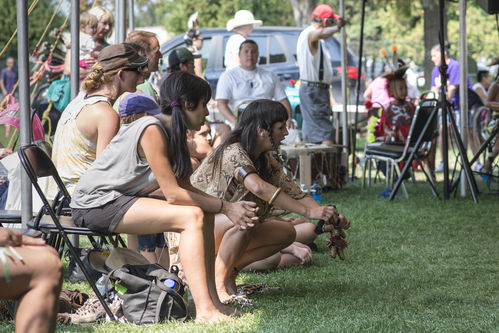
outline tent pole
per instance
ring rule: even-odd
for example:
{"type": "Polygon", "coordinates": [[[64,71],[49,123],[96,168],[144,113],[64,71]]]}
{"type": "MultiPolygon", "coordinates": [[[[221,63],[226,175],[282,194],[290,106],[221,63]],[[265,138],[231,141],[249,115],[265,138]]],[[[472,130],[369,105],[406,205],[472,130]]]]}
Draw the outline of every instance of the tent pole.
{"type": "MultiPolygon", "coordinates": [[[[468,137],[467,139],[468,117],[468,94],[467,75],[468,71],[467,56],[466,11],[466,0],[459,0],[459,42],[460,50],[459,54],[460,72],[460,84],[459,88],[460,104],[460,110],[461,118],[460,125],[461,135],[464,147],[467,147],[468,137]]],[[[461,171],[460,194],[462,197],[466,196],[467,186],[467,181],[464,172],[464,167],[461,171]]]]}
{"type": "Polygon", "coordinates": [[[359,49],[358,66],[356,93],[356,106],[355,115],[354,130],[352,140],[352,171],[351,180],[353,181],[355,178],[356,156],[355,154],[356,144],[357,127],[358,117],[358,110],[360,94],[360,90],[362,71],[363,44],[364,25],[365,19],[365,7],[367,0],[362,0],[361,20],[360,41],[359,49]]]}
{"type": "Polygon", "coordinates": [[[126,35],[126,5],[125,0],[117,0],[116,3],[117,6],[116,11],[117,18],[116,23],[116,43],[122,43],[125,41],[126,35]]]}
{"type": "MultiPolygon", "coordinates": [[[[348,154],[349,150],[348,141],[348,126],[347,111],[347,107],[349,103],[349,99],[347,95],[348,74],[347,73],[347,59],[346,55],[347,51],[346,42],[346,25],[341,31],[341,71],[342,75],[341,80],[341,88],[343,104],[342,121],[342,134],[343,152],[348,154]]],[[[340,16],[345,18],[345,5],[344,0],[340,0],[340,16]]]]}
{"type": "Polygon", "coordinates": [[[134,17],[134,0],[128,0],[128,13],[129,18],[128,22],[129,26],[129,32],[133,31],[135,30],[134,17]]]}
{"type": "Polygon", "coordinates": [[[80,12],[79,8],[80,0],[71,0],[71,26],[70,30],[71,34],[71,43],[74,47],[71,47],[71,74],[70,78],[71,84],[71,99],[73,99],[78,95],[79,91],[79,86],[80,82],[79,77],[79,43],[80,45],[79,36],[79,25],[79,18],[80,12]]]}
{"type": "MultiPolygon", "coordinates": [[[[31,143],[31,136],[32,130],[30,106],[29,66],[28,59],[29,55],[28,44],[28,29],[27,0],[17,0],[16,13],[17,17],[18,41],[18,62],[19,84],[20,126],[20,145],[26,145],[31,143]]],[[[27,229],[27,222],[33,217],[32,200],[32,192],[31,183],[25,170],[21,167],[21,204],[22,208],[21,215],[22,227],[27,229]]]]}

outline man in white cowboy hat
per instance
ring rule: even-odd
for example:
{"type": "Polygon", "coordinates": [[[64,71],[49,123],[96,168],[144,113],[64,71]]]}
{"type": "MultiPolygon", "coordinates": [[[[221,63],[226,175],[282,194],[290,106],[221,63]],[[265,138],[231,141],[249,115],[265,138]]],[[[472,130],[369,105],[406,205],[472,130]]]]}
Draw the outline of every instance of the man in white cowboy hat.
{"type": "Polygon", "coordinates": [[[230,37],[227,43],[224,58],[224,64],[227,70],[234,68],[240,64],[238,55],[240,44],[250,35],[253,30],[255,24],[261,26],[263,21],[259,20],[256,20],[251,12],[247,10],[240,10],[236,12],[236,13],[234,18],[229,20],[226,27],[228,31],[234,30],[234,34],[230,37]]]}
{"type": "Polygon", "coordinates": [[[333,143],[332,138],[332,134],[333,126],[330,118],[331,112],[330,87],[333,77],[331,58],[324,44],[323,40],[330,37],[341,29],[347,23],[344,19],[334,13],[331,7],[325,4],[321,4],[314,9],[312,13],[312,21],[311,25],[304,29],[299,36],[297,44],[297,59],[299,67],[301,84],[299,89],[300,103],[303,119],[303,125],[302,132],[304,140],[308,142],[319,143],[331,145],[333,143]],[[336,26],[333,25],[336,20],[336,26]]]}

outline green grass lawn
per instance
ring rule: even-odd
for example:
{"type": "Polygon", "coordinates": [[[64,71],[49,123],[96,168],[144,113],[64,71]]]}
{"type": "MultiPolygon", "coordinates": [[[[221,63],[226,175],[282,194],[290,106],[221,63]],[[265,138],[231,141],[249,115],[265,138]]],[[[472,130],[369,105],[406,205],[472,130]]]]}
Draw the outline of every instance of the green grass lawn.
{"type": "MultiPolygon", "coordinates": [[[[279,286],[280,290],[254,296],[255,306],[233,324],[223,323],[211,326],[196,324],[192,321],[183,324],[172,322],[149,326],[136,326],[131,324],[107,323],[84,327],[74,325],[58,327],[59,331],[70,332],[252,332],[494,332],[499,332],[499,220],[498,197],[481,193],[478,204],[474,204],[470,196],[453,198],[447,201],[434,197],[428,184],[423,181],[407,184],[410,200],[400,197],[391,202],[377,196],[385,187],[379,183],[361,193],[359,180],[348,183],[346,190],[323,194],[323,201],[334,204],[353,222],[347,236],[349,244],[345,261],[331,260],[326,251],[326,235],[321,235],[316,241],[320,251],[314,254],[314,264],[309,268],[296,267],[263,274],[241,273],[237,283],[266,283],[270,286],[279,286]]],[[[65,282],[64,288],[91,291],[87,284],[72,285],[65,282]]],[[[0,325],[0,331],[13,331],[13,323],[0,325]]],[[[484,183],[478,180],[481,191],[485,190],[484,183]]]]}

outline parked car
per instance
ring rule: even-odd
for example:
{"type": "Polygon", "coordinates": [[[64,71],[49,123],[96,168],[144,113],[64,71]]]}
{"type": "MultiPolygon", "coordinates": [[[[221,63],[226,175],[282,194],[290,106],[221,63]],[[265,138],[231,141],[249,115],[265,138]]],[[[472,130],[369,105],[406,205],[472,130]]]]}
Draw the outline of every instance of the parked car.
{"type": "MultiPolygon", "coordinates": [[[[265,26],[263,27],[255,28],[249,38],[253,40],[258,44],[260,57],[259,66],[275,73],[286,86],[291,82],[296,82],[299,78],[299,70],[297,64],[296,48],[298,37],[302,29],[294,27],[279,27],[265,26]]],[[[223,28],[200,29],[203,37],[203,47],[200,51],[202,56],[204,73],[215,95],[217,83],[220,76],[225,70],[224,63],[225,48],[229,37],[234,33],[223,28]]],[[[333,96],[337,102],[342,103],[341,88],[341,62],[340,43],[334,36],[326,40],[326,45],[331,56],[334,77],[332,83],[333,96]]],[[[357,71],[357,57],[348,49],[347,56],[348,65],[347,69],[350,94],[350,103],[355,103],[357,71]]],[[[186,47],[183,34],[174,38],[161,46],[161,51],[163,55],[161,70],[166,73],[168,54],[178,47],[186,47]]],[[[294,96],[293,111],[300,104],[296,102],[296,96],[294,96]]],[[[365,86],[362,85],[362,92],[365,86]]]]}

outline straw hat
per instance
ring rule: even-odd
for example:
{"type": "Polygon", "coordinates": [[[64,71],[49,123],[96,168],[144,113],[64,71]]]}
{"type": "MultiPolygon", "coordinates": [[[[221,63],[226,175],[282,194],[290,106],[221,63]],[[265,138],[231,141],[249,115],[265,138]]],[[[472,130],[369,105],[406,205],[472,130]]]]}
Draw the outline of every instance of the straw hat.
{"type": "Polygon", "coordinates": [[[95,250],[91,251],[88,255],[88,261],[91,268],[101,273],[106,274],[110,272],[115,269],[119,268],[126,264],[135,265],[146,265],[150,264],[148,260],[139,253],[135,251],[125,248],[113,248],[110,253],[106,251],[101,251],[95,250]]]}
{"type": "Polygon", "coordinates": [[[229,32],[235,28],[240,27],[246,25],[255,24],[261,26],[263,21],[259,20],[255,20],[254,16],[250,11],[246,10],[241,10],[237,11],[234,18],[229,20],[227,23],[226,27],[229,32]]]}

